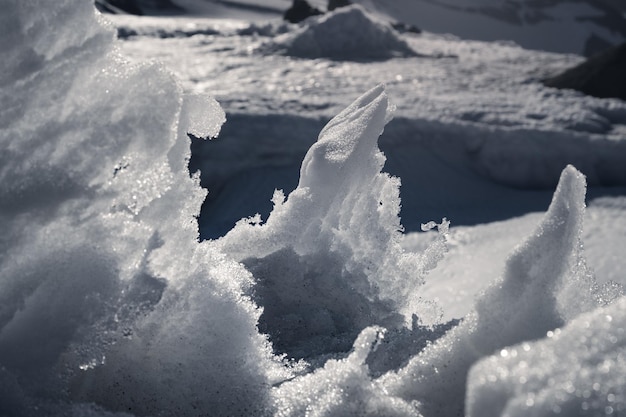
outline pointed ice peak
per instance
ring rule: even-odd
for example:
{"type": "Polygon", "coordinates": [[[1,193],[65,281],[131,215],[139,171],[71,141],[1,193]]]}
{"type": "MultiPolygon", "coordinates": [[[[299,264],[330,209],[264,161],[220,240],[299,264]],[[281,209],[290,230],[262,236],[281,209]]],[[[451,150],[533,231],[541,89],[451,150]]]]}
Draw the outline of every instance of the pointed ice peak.
{"type": "Polygon", "coordinates": [[[354,119],[359,115],[358,111],[362,110],[367,107],[372,105],[374,102],[378,102],[383,98],[387,100],[384,84],[379,84],[362,95],[333,118],[321,131],[317,140],[322,140],[324,137],[327,131],[333,128],[347,120],[354,119]]]}
{"type": "Polygon", "coordinates": [[[543,221],[540,227],[547,228],[556,223],[570,219],[571,226],[568,230],[574,233],[580,234],[585,207],[586,184],[586,180],[584,175],[571,165],[569,165],[562,171],[558,185],[549,208],[543,221]]]}
{"type": "MultiPolygon", "coordinates": [[[[521,334],[525,340],[540,337],[548,330],[561,326],[566,318],[559,303],[560,293],[567,288],[586,278],[587,274],[580,250],[580,236],[582,231],[585,208],[586,181],[584,175],[570,165],[563,170],[551,203],[545,215],[533,234],[521,245],[517,248],[507,261],[502,282],[489,289],[476,305],[477,312],[484,319],[493,316],[493,310],[502,310],[497,321],[502,322],[505,315],[509,315],[507,328],[511,330],[510,343],[515,343],[521,334]],[[532,323],[542,322],[545,326],[537,326],[532,323]],[[510,309],[514,305],[518,305],[516,309],[510,309]]],[[[579,294],[581,307],[593,299],[589,284],[587,290],[579,294]]]]}
{"type": "MultiPolygon", "coordinates": [[[[382,132],[385,125],[392,117],[392,111],[383,85],[378,85],[361,96],[329,122],[322,130],[319,135],[318,140],[307,153],[303,161],[301,170],[300,187],[308,187],[328,183],[338,176],[345,176],[349,173],[366,169],[362,161],[380,154],[377,147],[377,140],[382,132]]],[[[372,171],[378,173],[382,164],[372,171]]]]}

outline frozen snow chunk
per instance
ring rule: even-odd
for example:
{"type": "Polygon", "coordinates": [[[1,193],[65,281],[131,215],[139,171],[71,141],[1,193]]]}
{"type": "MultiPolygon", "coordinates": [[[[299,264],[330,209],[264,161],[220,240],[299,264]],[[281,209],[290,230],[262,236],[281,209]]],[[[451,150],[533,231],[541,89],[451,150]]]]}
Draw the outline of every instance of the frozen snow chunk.
{"type": "Polygon", "coordinates": [[[467,374],[473,363],[510,345],[544,337],[547,332],[559,327],[574,316],[597,306],[595,281],[587,270],[581,252],[580,238],[585,205],[584,201],[586,186],[584,176],[569,165],[563,172],[552,202],[542,221],[530,238],[515,250],[507,261],[503,278],[492,285],[478,298],[474,312],[469,314],[461,324],[411,360],[408,365],[397,373],[383,376],[383,382],[391,395],[420,402],[420,411],[425,415],[454,416],[463,414],[467,374]]]}
{"type": "Polygon", "coordinates": [[[198,251],[194,259],[185,258],[190,267],[183,271],[186,280],[175,289],[170,286],[166,289],[160,302],[134,324],[131,336],[120,341],[108,350],[106,363],[78,374],[74,380],[74,394],[80,401],[93,401],[109,410],[130,411],[138,415],[160,415],[197,416],[199,412],[219,416],[263,415],[268,405],[271,380],[268,376],[275,369],[284,367],[278,360],[274,361],[266,338],[256,330],[259,309],[239,293],[239,285],[251,278],[242,266],[229,260],[223,255],[207,251],[204,243],[204,250],[198,251]]]}
{"type": "Polygon", "coordinates": [[[328,58],[338,60],[383,60],[395,57],[410,57],[418,55],[399,35],[392,27],[369,14],[359,4],[349,7],[341,8],[319,17],[309,19],[299,28],[293,32],[279,36],[262,48],[268,52],[278,51],[290,56],[305,58],[328,58]]]}
{"type": "Polygon", "coordinates": [[[503,349],[492,356],[477,363],[469,373],[466,413],[469,417],[514,416],[553,416],[557,414],[574,417],[581,416],[620,416],[626,413],[626,334],[626,298],[621,298],[611,306],[599,308],[589,313],[579,316],[563,328],[548,332],[547,337],[536,342],[520,344],[503,349]]]}
{"type": "Polygon", "coordinates": [[[276,348],[295,357],[308,357],[323,353],[347,351],[358,333],[365,327],[373,324],[396,328],[409,321],[413,312],[425,319],[434,309],[421,303],[417,289],[423,282],[423,274],[434,265],[435,254],[423,257],[402,252],[399,242],[402,227],[399,220],[399,180],[381,172],[385,159],[377,146],[377,139],[391,116],[391,110],[383,86],[378,86],[363,95],[328,123],[304,158],[299,185],[286,199],[281,192],[276,192],[273,199],[275,206],[266,224],[259,224],[259,218],[243,220],[218,243],[222,249],[244,263],[257,279],[254,298],[264,309],[259,328],[269,334],[276,348]]]}

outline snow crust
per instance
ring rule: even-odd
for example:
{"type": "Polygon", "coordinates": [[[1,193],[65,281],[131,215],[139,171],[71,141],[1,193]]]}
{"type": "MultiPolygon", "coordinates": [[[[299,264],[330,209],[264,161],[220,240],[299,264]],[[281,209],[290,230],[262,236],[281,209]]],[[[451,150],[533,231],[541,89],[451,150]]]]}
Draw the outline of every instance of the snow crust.
{"type": "Polygon", "coordinates": [[[0,414],[10,416],[247,416],[251,415],[382,416],[420,416],[485,415],[500,410],[515,415],[567,412],[571,415],[617,414],[623,410],[623,326],[625,306],[619,285],[599,286],[588,268],[581,248],[586,190],[585,177],[571,165],[563,170],[550,207],[532,235],[510,255],[501,277],[477,299],[474,310],[461,321],[441,322],[438,307],[420,298],[424,277],[445,255],[449,222],[427,222],[422,229],[439,231],[432,243],[418,252],[406,252],[401,245],[399,179],[382,172],[386,160],[376,142],[394,113],[384,86],[375,86],[330,120],[303,159],[298,186],[288,196],[277,190],[272,199],[275,208],[264,223],[259,215],[243,219],[221,240],[199,242],[197,216],[206,193],[189,170],[189,134],[201,139],[218,136],[226,115],[218,103],[207,96],[187,94],[161,64],[130,64],[115,49],[114,29],[102,21],[89,0],[11,0],[4,6],[1,48],[5,55],[1,75],[0,149],[0,250],[0,414]]]}

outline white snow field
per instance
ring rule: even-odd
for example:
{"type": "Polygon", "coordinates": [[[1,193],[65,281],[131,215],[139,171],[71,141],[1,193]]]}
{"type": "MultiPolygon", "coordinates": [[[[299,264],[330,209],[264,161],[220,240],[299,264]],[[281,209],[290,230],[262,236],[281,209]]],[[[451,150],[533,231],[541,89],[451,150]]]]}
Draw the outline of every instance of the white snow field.
{"type": "Polygon", "coordinates": [[[580,56],[531,51],[511,44],[467,41],[445,35],[398,33],[382,17],[356,5],[294,26],[267,20],[277,0],[260,9],[221,1],[219,18],[100,16],[90,0],[5,0],[0,18],[0,227],[0,416],[509,416],[619,416],[626,412],[625,350],[626,302],[623,295],[626,235],[626,103],[546,88],[538,80],[581,61],[580,56]],[[293,45],[306,40],[306,55],[293,45]],[[361,37],[340,29],[359,28],[361,37]],[[351,50],[342,57],[335,45],[351,50]]]}

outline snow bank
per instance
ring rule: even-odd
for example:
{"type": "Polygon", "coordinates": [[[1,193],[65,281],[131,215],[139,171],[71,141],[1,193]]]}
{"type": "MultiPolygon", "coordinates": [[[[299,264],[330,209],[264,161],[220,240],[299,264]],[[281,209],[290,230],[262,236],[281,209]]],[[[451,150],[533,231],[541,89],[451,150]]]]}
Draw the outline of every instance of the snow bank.
{"type": "Polygon", "coordinates": [[[271,42],[264,44],[261,50],[267,52],[281,52],[290,56],[305,58],[328,58],[338,60],[383,60],[395,57],[404,57],[417,56],[416,52],[386,23],[377,20],[360,6],[356,5],[348,7],[341,8],[320,17],[307,19],[302,26],[292,32],[277,37],[271,42]]]}
{"type": "Polygon", "coordinates": [[[621,43],[626,37],[624,26],[623,6],[617,2],[608,2],[598,3],[592,0],[572,2],[568,1],[544,1],[530,2],[523,0],[513,0],[506,2],[489,0],[485,1],[447,0],[432,2],[428,1],[398,0],[391,2],[383,0],[354,0],[358,3],[398,21],[414,24],[426,31],[440,33],[450,33],[463,38],[490,41],[510,40],[525,48],[565,53],[585,54],[589,55],[600,52],[604,48],[621,43]]]}
{"type": "MultiPolygon", "coordinates": [[[[68,413],[69,403],[96,402],[105,408],[141,414],[195,415],[197,407],[210,408],[213,415],[256,414],[265,408],[273,360],[266,339],[256,329],[259,311],[241,292],[250,285],[251,275],[238,264],[205,245],[198,245],[196,217],[205,193],[187,171],[189,151],[188,131],[203,137],[217,135],[225,113],[213,99],[184,97],[176,81],[159,65],[129,65],[112,49],[114,33],[104,27],[91,1],[40,1],[5,1],[2,17],[2,50],[0,134],[0,225],[4,231],[0,243],[0,415],[52,415],[68,413]]],[[[73,409],[88,416],[90,408],[76,405],[73,409]]]]}

